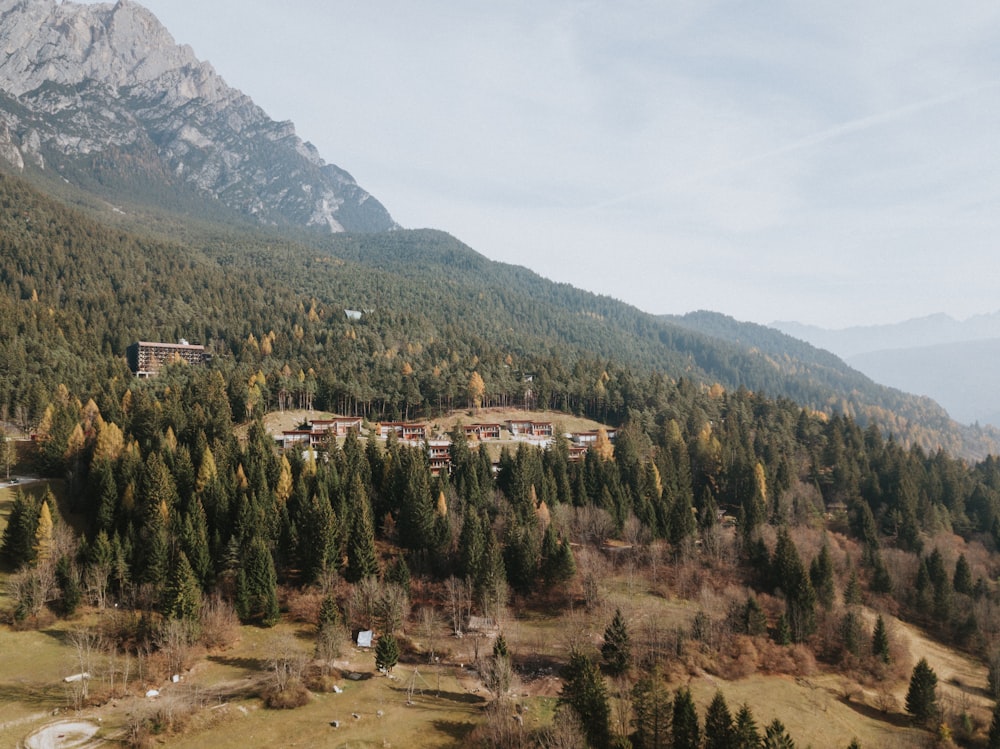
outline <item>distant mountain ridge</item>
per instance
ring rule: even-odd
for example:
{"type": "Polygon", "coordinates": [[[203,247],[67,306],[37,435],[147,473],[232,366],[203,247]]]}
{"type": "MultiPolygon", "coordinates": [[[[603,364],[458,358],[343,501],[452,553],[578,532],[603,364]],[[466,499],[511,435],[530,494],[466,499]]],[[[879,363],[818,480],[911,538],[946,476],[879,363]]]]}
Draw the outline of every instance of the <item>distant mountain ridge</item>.
{"type": "Polygon", "coordinates": [[[970,317],[960,321],[942,313],[895,324],[830,330],[788,322],[777,322],[772,325],[787,334],[838,354],[851,365],[878,382],[936,400],[959,422],[988,424],[1000,427],[1000,395],[995,386],[1000,377],[1000,312],[970,317]]]}
{"type": "Polygon", "coordinates": [[[896,349],[903,349],[943,344],[1000,338],[1000,311],[994,313],[974,316],[960,321],[942,313],[891,324],[864,326],[858,326],[832,330],[790,321],[775,321],[770,327],[834,353],[846,360],[859,354],[896,349]]]}
{"type": "Polygon", "coordinates": [[[231,210],[264,225],[318,227],[328,231],[381,231],[397,228],[387,210],[343,169],[324,162],[314,147],[298,138],[291,122],[275,122],[246,95],[228,86],[209,64],[199,61],[189,46],[179,46],[151,12],[131,0],[119,0],[114,4],[86,5],[52,0],[0,0],[0,46],[6,54],[0,60],[0,157],[19,172],[52,172],[111,201],[175,192],[188,210],[208,196],[231,210]]]}

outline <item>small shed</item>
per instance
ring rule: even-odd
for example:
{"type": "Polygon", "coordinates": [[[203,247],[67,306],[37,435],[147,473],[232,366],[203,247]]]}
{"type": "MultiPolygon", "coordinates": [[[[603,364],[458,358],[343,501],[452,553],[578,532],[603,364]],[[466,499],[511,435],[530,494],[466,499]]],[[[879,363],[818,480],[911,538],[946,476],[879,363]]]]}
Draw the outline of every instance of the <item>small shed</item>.
{"type": "Polygon", "coordinates": [[[470,632],[477,632],[489,634],[497,632],[498,628],[495,622],[491,617],[469,616],[467,630],[470,632]]]}
{"type": "Polygon", "coordinates": [[[372,630],[366,630],[364,631],[359,631],[357,638],[357,645],[360,647],[369,648],[372,646],[373,632],[372,630]]]}

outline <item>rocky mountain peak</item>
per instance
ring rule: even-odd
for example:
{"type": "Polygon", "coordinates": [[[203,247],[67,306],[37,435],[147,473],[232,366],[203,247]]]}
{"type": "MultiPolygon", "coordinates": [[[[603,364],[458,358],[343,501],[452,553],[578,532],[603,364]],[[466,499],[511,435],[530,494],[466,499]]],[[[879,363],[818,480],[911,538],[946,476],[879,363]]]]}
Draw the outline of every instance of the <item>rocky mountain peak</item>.
{"type": "Polygon", "coordinates": [[[45,0],[0,0],[0,90],[7,95],[0,98],[0,155],[16,167],[58,168],[67,181],[87,181],[86,169],[102,169],[101,185],[119,185],[124,194],[134,198],[134,182],[164,181],[171,189],[194,190],[267,224],[325,227],[332,231],[377,231],[396,227],[389,214],[342,169],[325,163],[313,147],[299,139],[292,124],[274,122],[243,93],[228,86],[209,64],[198,60],[190,46],[179,45],[152,12],[133,0],[91,4],[45,0]]]}

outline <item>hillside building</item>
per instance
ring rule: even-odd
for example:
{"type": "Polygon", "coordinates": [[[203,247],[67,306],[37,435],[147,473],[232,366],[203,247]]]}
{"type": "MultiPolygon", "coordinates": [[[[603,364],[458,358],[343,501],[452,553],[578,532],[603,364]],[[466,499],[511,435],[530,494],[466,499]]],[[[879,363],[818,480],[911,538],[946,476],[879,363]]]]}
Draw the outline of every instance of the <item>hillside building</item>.
{"type": "Polygon", "coordinates": [[[126,356],[129,367],[138,378],[146,378],[155,376],[164,365],[176,361],[183,361],[192,365],[201,365],[208,361],[210,356],[202,345],[192,345],[182,339],[178,344],[168,343],[139,341],[129,346],[126,351],[126,356]]]}

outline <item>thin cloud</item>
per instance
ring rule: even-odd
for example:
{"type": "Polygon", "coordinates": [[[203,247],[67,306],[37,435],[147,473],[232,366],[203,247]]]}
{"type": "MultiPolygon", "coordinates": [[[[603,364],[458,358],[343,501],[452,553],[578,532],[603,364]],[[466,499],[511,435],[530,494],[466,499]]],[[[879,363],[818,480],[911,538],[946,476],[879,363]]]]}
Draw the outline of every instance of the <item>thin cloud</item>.
{"type": "Polygon", "coordinates": [[[886,111],[851,120],[803,137],[779,147],[740,159],[733,160],[687,176],[634,191],[585,207],[585,211],[596,211],[624,204],[645,196],[695,183],[779,157],[810,148],[912,116],[921,112],[975,96],[985,91],[1000,87],[1000,81],[994,81],[952,93],[930,98],[886,111]]]}

